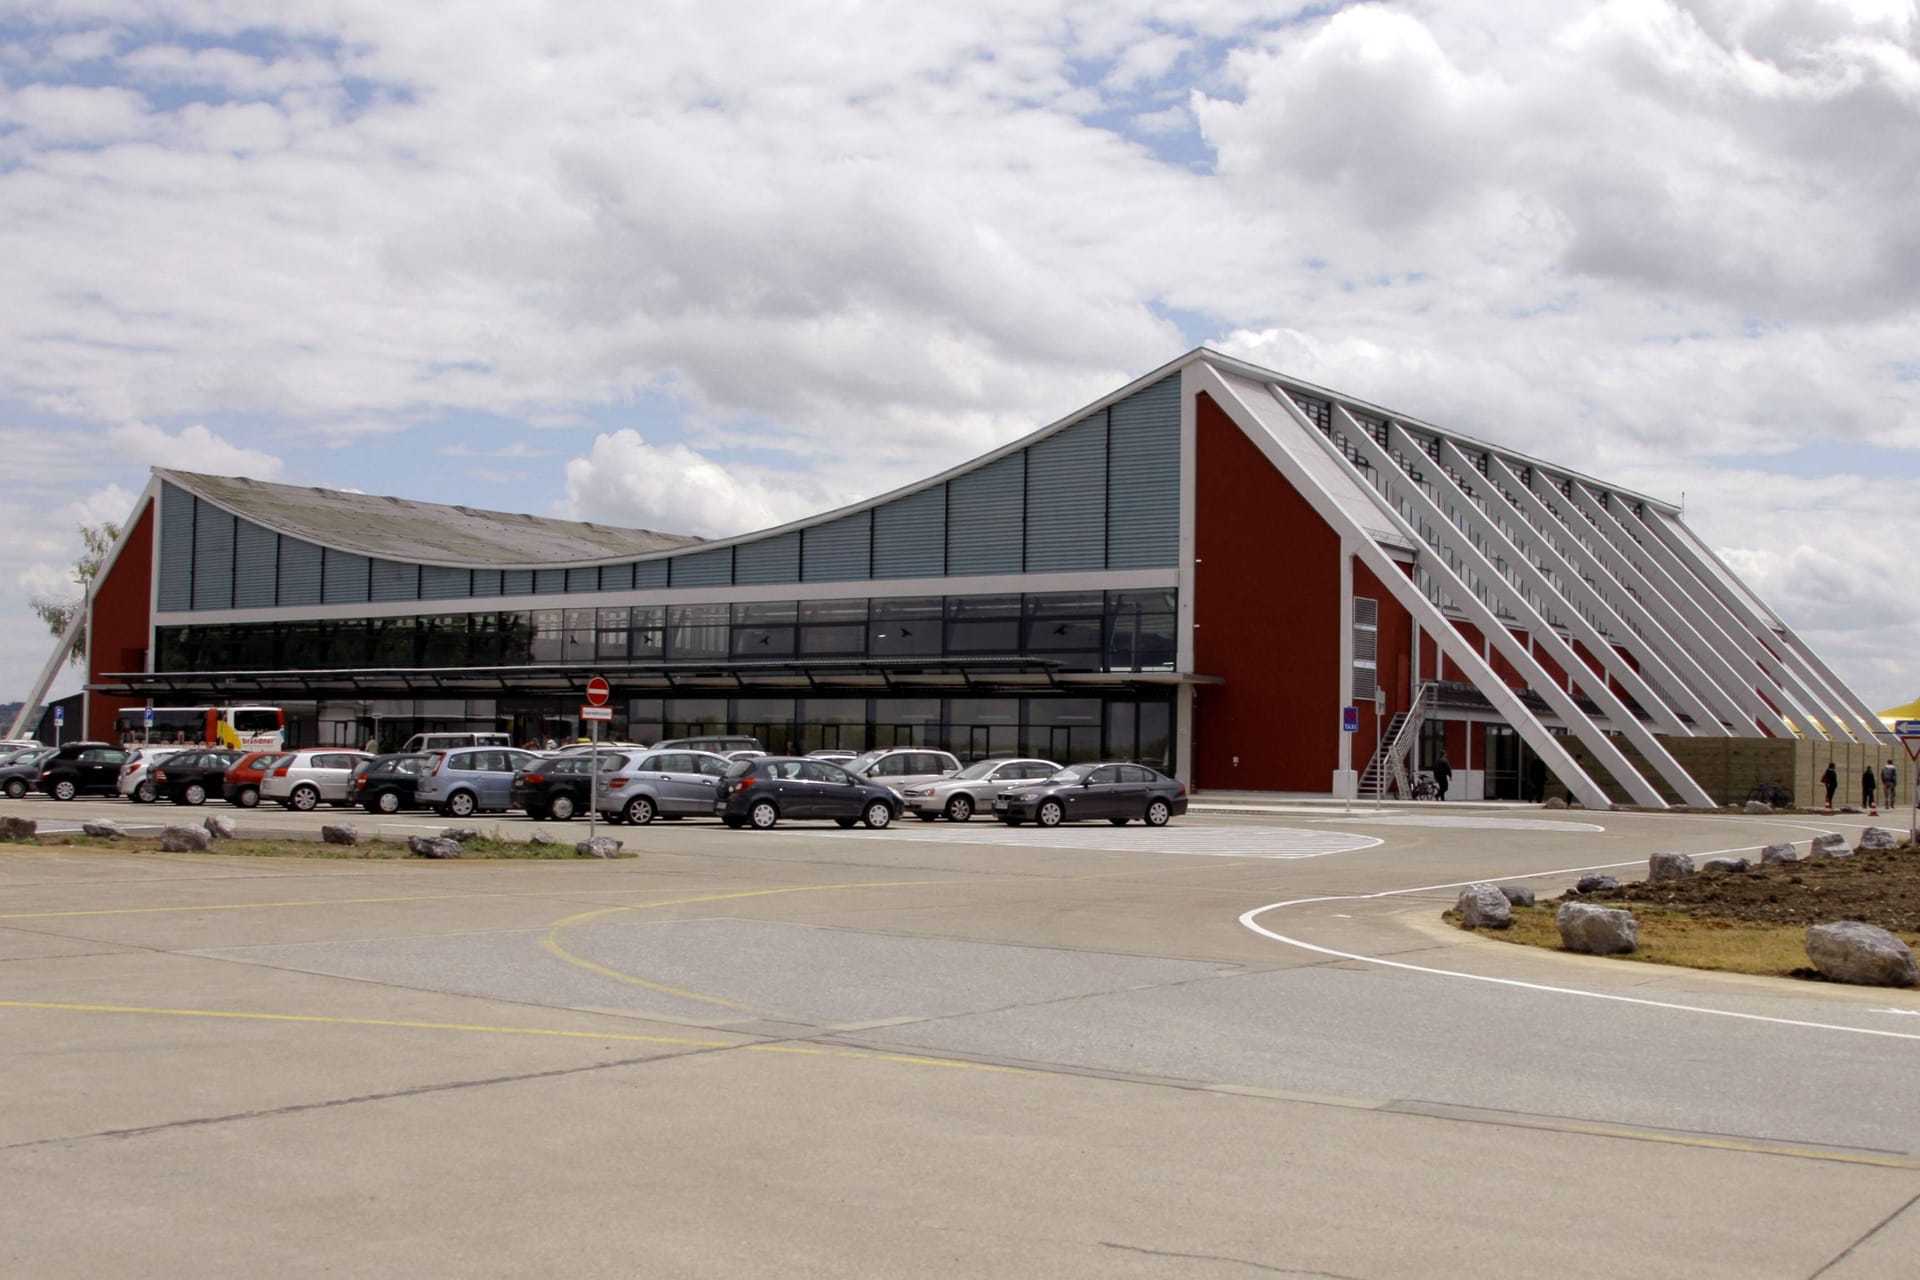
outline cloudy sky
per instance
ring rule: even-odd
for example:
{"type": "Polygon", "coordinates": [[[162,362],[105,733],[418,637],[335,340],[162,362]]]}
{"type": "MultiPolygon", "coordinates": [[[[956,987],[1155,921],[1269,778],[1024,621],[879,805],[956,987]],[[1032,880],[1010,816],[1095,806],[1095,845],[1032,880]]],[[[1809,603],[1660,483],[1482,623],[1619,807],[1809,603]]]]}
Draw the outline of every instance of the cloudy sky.
{"type": "Polygon", "coordinates": [[[368,0],[0,0],[0,701],[23,695],[49,649],[27,597],[59,586],[82,522],[123,516],[154,463],[720,536],[878,493],[1002,443],[1201,343],[1668,499],[1877,707],[1920,695],[1920,580],[1906,502],[1920,474],[1920,25],[1912,0],[1653,0],[1289,5],[1273,0],[976,0],[968,5],[368,0]]]}

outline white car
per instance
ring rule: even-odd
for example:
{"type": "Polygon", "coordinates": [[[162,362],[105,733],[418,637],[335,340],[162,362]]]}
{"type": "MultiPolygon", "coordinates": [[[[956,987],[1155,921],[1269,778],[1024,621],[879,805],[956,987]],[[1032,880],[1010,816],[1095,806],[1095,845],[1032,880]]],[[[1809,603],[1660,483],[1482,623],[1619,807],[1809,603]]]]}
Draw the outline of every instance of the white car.
{"type": "Polygon", "coordinates": [[[945,777],[958,772],[961,766],[957,758],[948,752],[916,747],[870,751],[840,766],[857,777],[889,787],[899,793],[908,785],[945,777]]]}
{"type": "Polygon", "coordinates": [[[310,811],[322,803],[345,805],[352,804],[352,777],[358,765],[370,758],[365,752],[349,749],[334,748],[296,752],[283,756],[263,775],[260,786],[260,800],[276,800],[289,809],[310,811]]]}
{"type": "Polygon", "coordinates": [[[198,746],[158,746],[131,748],[127,759],[121,766],[116,785],[117,793],[135,803],[153,803],[157,798],[158,792],[150,776],[153,768],[166,759],[186,751],[204,749],[198,746]]]}
{"type": "Polygon", "coordinates": [[[924,821],[932,821],[943,816],[952,821],[968,821],[977,811],[992,811],[993,800],[1006,789],[1017,784],[1045,779],[1058,772],[1060,766],[1051,761],[1034,758],[979,760],[950,777],[910,784],[900,788],[907,811],[924,821]]]}

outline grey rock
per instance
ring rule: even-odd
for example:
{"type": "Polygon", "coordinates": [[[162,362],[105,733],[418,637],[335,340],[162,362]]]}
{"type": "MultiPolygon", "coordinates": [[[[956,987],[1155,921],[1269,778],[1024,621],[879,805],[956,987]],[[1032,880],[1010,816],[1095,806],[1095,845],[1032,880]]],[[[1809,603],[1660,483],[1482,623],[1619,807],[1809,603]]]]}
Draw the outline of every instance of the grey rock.
{"type": "Polygon", "coordinates": [[[323,825],[321,829],[322,842],[338,845],[353,846],[359,844],[359,834],[355,825],[343,823],[323,825]]]}
{"type": "Polygon", "coordinates": [[[1575,885],[1575,892],[1584,894],[1600,890],[1617,888],[1619,883],[1616,877],[1603,874],[1590,874],[1582,877],[1575,885]]]}
{"type": "Polygon", "coordinates": [[[161,833],[161,850],[168,852],[194,852],[207,850],[211,843],[211,838],[204,829],[191,827],[167,826],[161,833]]]}
{"type": "Polygon", "coordinates": [[[209,836],[215,839],[231,839],[237,836],[237,826],[233,819],[219,815],[210,815],[204,819],[203,825],[209,836]]]}
{"type": "Polygon", "coordinates": [[[1477,883],[1463,889],[1457,901],[1457,908],[1461,914],[1463,926],[1468,929],[1505,929],[1512,925],[1512,909],[1507,897],[1491,883],[1477,883]]]}
{"type": "Polygon", "coordinates": [[[1847,844],[1845,836],[1839,833],[1823,833],[1812,840],[1808,858],[1846,857],[1851,855],[1851,850],[1847,844]]]}
{"type": "Polygon", "coordinates": [[[611,837],[599,836],[591,839],[579,841],[575,846],[576,852],[579,856],[590,856],[602,858],[613,858],[622,847],[622,842],[611,837]]]}
{"type": "Polygon", "coordinates": [[[1700,868],[1702,872],[1732,873],[1744,873],[1750,871],[1753,865],[1750,859],[1743,857],[1724,856],[1711,858],[1702,863],[1700,868]]]}
{"type": "Polygon", "coordinates": [[[1763,801],[1750,800],[1744,803],[1743,812],[1748,815],[1768,815],[1774,812],[1773,806],[1763,801]]]}
{"type": "Polygon", "coordinates": [[[1553,810],[1564,810],[1568,808],[1568,804],[1566,800],[1560,797],[1556,796],[1547,799],[1542,806],[1544,809],[1553,810]]]}
{"type": "Polygon", "coordinates": [[[1766,864],[1779,864],[1799,861],[1799,856],[1794,846],[1790,843],[1780,843],[1765,846],[1761,852],[1761,863],[1766,864]]]}
{"type": "Polygon", "coordinates": [[[1890,851],[1897,849],[1900,842],[1892,831],[1875,826],[1869,826],[1863,832],[1859,843],[1855,848],[1855,852],[1890,851]]]}
{"type": "Polygon", "coordinates": [[[460,841],[442,837],[410,836],[407,840],[409,852],[415,856],[438,859],[461,858],[463,851],[460,841]]]}
{"type": "Polygon", "coordinates": [[[439,838],[454,841],[462,845],[481,838],[481,832],[475,829],[452,827],[441,830],[439,838]]]}
{"type": "Polygon", "coordinates": [[[556,839],[546,831],[536,830],[529,836],[528,844],[538,846],[549,846],[557,843],[556,839]]]}
{"type": "Polygon", "coordinates": [[[1534,891],[1530,888],[1512,885],[1503,885],[1498,888],[1512,906],[1530,908],[1536,905],[1536,899],[1534,891]]]}
{"type": "Polygon", "coordinates": [[[1863,922],[1844,921],[1811,926],[1807,931],[1805,949],[1815,968],[1824,976],[1834,981],[1862,985],[1911,987],[1920,982],[1920,968],[1910,947],[1886,930],[1863,922]]]}
{"type": "Polygon", "coordinates": [[[1566,950],[1587,954],[1602,955],[1631,953],[1637,946],[1637,923],[1630,912],[1575,902],[1565,902],[1556,911],[1556,924],[1566,950]]]}
{"type": "Polygon", "coordinates": [[[82,825],[82,830],[85,836],[110,839],[118,839],[126,833],[116,822],[110,820],[86,821],[82,825]]]}
{"type": "Polygon", "coordinates": [[[1696,868],[1692,858],[1684,853],[1665,851],[1653,853],[1649,859],[1649,880],[1656,881],[1687,878],[1695,874],[1696,868]]]}
{"type": "Polygon", "coordinates": [[[17,841],[31,839],[37,835],[37,822],[31,819],[8,816],[0,818],[0,841],[17,841]]]}

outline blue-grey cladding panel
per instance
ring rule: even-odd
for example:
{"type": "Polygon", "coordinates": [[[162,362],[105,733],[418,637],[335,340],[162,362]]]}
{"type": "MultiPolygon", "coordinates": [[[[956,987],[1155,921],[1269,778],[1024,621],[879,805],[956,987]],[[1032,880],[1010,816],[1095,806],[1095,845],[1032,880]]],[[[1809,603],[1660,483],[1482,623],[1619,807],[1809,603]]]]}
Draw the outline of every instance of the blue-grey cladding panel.
{"type": "Polygon", "coordinates": [[[501,595],[529,595],[533,593],[534,585],[534,574],[532,570],[503,570],[501,574],[501,595]]]}
{"type": "Polygon", "coordinates": [[[534,571],[534,593],[540,595],[565,593],[567,587],[567,570],[557,568],[549,569],[543,568],[534,571]]]}
{"type": "Polygon", "coordinates": [[[669,585],[670,561],[666,559],[637,562],[634,566],[634,589],[664,588],[669,585]]]}
{"type": "Polygon", "coordinates": [[[371,562],[371,577],[370,598],[374,601],[397,601],[416,600],[420,598],[420,567],[413,564],[376,559],[371,562]]]}
{"type": "Polygon", "coordinates": [[[947,573],[953,575],[1020,573],[1023,566],[1023,513],[1025,494],[1025,451],[1006,456],[982,468],[957,476],[948,482],[947,573]]]}
{"type": "Polygon", "coordinates": [[[1107,567],[1121,569],[1176,567],[1179,555],[1180,483],[1180,378],[1176,373],[1112,406],[1109,412],[1107,567]]]}
{"type": "Polygon", "coordinates": [[[192,568],[196,501],[192,493],[163,481],[159,498],[160,538],[160,560],[158,608],[163,611],[184,611],[192,608],[192,568]]]}
{"type": "Polygon", "coordinates": [[[474,593],[472,589],[472,570],[432,566],[422,566],[421,571],[420,596],[423,600],[465,598],[474,593]]]}
{"type": "Polygon", "coordinates": [[[323,573],[323,604],[347,604],[368,602],[370,587],[370,563],[367,557],[325,547],[323,573]]]}
{"type": "Polygon", "coordinates": [[[231,609],[233,600],[233,561],[236,519],[232,514],[200,501],[195,514],[194,534],[193,609],[231,609]]]}
{"type": "Polygon", "coordinates": [[[246,520],[237,522],[234,579],[233,607],[238,608],[269,608],[275,606],[278,569],[278,534],[246,520]]]}
{"type": "Polygon", "coordinates": [[[945,572],[947,486],[939,485],[873,508],[872,577],[881,579],[943,576],[945,572]]]}
{"type": "Polygon", "coordinates": [[[318,605],[321,601],[321,586],[323,551],[318,545],[290,537],[281,537],[277,604],[283,607],[318,605]]]}
{"type": "Polygon", "coordinates": [[[599,571],[600,579],[599,589],[605,591],[629,590],[633,587],[634,564],[629,563],[601,566],[599,571]]]}
{"type": "Polygon", "coordinates": [[[872,574],[872,511],[865,511],[802,531],[802,578],[805,582],[866,579],[872,574]]]}
{"type": "Polygon", "coordinates": [[[1106,472],[1108,424],[1106,411],[1100,411],[1027,449],[1025,571],[1032,572],[1095,570],[1105,568],[1107,479],[1106,472]]]}
{"type": "Polygon", "coordinates": [[[674,587],[690,586],[723,586],[732,584],[733,548],[720,548],[674,557],[670,560],[670,585],[674,587]]]}
{"type": "Polygon", "coordinates": [[[740,585],[790,584],[800,581],[801,534],[795,531],[735,547],[734,582],[740,585]]]}
{"type": "Polygon", "coordinates": [[[600,590],[600,571],[598,567],[568,568],[565,572],[565,589],[568,593],[591,592],[600,590]]]}
{"type": "Polygon", "coordinates": [[[471,572],[472,584],[472,595],[476,597],[497,597],[503,594],[503,578],[502,571],[497,569],[476,569],[471,572]]]}

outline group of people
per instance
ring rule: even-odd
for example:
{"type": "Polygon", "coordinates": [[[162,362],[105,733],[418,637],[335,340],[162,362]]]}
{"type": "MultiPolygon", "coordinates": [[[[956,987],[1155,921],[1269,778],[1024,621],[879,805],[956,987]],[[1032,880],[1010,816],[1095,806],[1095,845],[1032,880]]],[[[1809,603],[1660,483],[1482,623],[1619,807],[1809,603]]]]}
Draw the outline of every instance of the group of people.
{"type": "MultiPolygon", "coordinates": [[[[1884,804],[1892,808],[1896,803],[1898,768],[1890,760],[1877,773],[1871,765],[1863,769],[1861,780],[1861,798],[1864,805],[1871,808],[1876,807],[1876,792],[1884,792],[1884,804]]],[[[1825,794],[1827,808],[1831,808],[1839,785],[1839,777],[1835,765],[1830,761],[1821,779],[1825,794]]]]}

